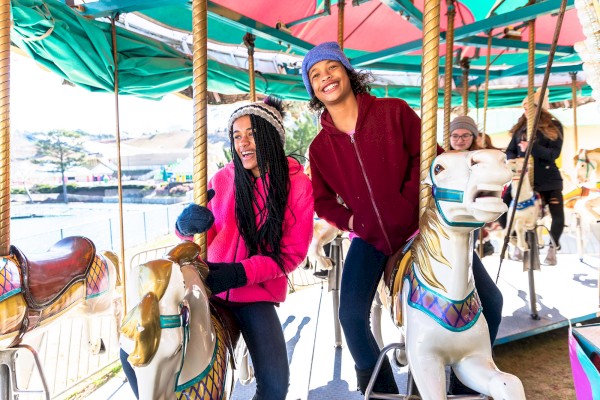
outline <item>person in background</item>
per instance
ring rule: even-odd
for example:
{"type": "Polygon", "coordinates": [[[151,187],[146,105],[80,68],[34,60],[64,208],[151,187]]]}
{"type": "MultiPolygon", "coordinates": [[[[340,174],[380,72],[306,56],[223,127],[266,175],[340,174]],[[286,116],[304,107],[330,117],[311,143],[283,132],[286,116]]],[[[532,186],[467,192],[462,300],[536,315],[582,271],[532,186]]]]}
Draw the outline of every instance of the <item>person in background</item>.
{"type": "MultiPolygon", "coordinates": [[[[269,97],[263,102],[257,102],[242,106],[232,113],[228,123],[233,160],[215,174],[208,185],[208,189],[214,189],[215,196],[207,205],[214,215],[214,223],[207,233],[207,264],[209,268],[206,284],[212,293],[212,299],[219,307],[230,310],[238,322],[252,360],[257,384],[253,400],[285,400],[288,390],[290,374],[285,337],[275,308],[286,299],[288,288],[288,277],[304,260],[312,237],[314,204],[310,179],[304,174],[302,165],[284,154],[285,132],[281,100],[269,97]]],[[[206,224],[205,218],[198,205],[190,204],[176,220],[176,232],[181,239],[191,240],[206,224]]],[[[126,374],[133,388],[136,375],[126,374]]],[[[127,364],[126,353],[121,353],[122,364],[127,364]]]]}
{"type": "MultiPolygon", "coordinates": [[[[534,107],[542,107],[540,119],[534,142],[531,145],[531,156],[533,160],[534,178],[533,189],[540,194],[543,205],[548,207],[552,220],[550,231],[552,239],[544,263],[548,265],[557,265],[556,253],[560,248],[560,240],[564,227],[565,218],[562,192],[563,182],[556,160],[560,156],[563,142],[563,126],[548,110],[549,105],[547,91],[544,99],[540,99],[540,89],[534,93],[534,107]]],[[[528,102],[526,97],[523,102],[524,112],[510,131],[512,138],[506,150],[507,159],[524,157],[529,145],[527,133],[528,102]]]]}
{"type": "MultiPolygon", "coordinates": [[[[308,51],[302,63],[303,82],[311,98],[309,108],[321,114],[322,129],[308,148],[317,215],[341,230],[355,232],[345,260],[341,281],[339,316],[348,347],[354,360],[359,390],[364,393],[373,372],[380,350],[370,328],[370,311],[376,290],[389,256],[398,251],[418,228],[418,212],[421,124],[420,119],[404,100],[393,98],[380,99],[369,94],[370,75],[355,70],[336,42],[325,42],[308,51]]],[[[476,255],[473,256],[473,269],[476,286],[483,304],[483,311],[488,322],[492,344],[495,339],[501,318],[502,296],[476,255]]],[[[372,390],[381,393],[399,393],[389,360],[386,356],[372,390]]]]}

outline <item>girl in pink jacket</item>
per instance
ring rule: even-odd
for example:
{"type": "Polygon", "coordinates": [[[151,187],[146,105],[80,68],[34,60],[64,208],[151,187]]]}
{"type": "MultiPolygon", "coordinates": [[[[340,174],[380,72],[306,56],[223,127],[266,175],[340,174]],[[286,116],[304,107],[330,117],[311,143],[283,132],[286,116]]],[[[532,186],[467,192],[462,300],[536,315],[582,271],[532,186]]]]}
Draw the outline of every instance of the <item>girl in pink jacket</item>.
{"type": "MultiPolygon", "coordinates": [[[[207,264],[210,270],[206,282],[213,295],[213,299],[232,311],[238,321],[253,362],[257,385],[254,400],[285,400],[289,384],[289,369],[285,339],[275,308],[277,304],[285,300],[288,286],[288,276],[305,258],[312,235],[314,205],[311,182],[296,159],[286,157],[284,151],[285,134],[281,101],[268,97],[265,101],[242,106],[233,113],[228,123],[233,161],[216,173],[207,186],[215,191],[214,197],[208,204],[214,215],[214,223],[207,233],[207,264]]],[[[185,209],[177,220],[176,227],[180,237],[185,238],[199,232],[195,227],[206,223],[195,219],[201,214],[193,212],[198,205],[192,204],[185,209]]]]}

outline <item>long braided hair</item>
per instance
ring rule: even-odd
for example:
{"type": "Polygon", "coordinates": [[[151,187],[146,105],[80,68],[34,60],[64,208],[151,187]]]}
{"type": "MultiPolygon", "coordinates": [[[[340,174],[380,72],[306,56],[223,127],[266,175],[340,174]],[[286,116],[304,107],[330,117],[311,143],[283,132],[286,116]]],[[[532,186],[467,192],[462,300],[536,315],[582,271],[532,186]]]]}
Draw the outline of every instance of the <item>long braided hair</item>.
{"type": "MultiPolygon", "coordinates": [[[[268,256],[275,260],[285,274],[281,244],[285,212],[287,205],[287,200],[290,189],[290,183],[288,161],[284,152],[283,139],[276,128],[264,118],[248,112],[250,118],[256,147],[255,152],[260,173],[259,177],[255,178],[250,170],[245,169],[235,149],[232,128],[229,133],[235,173],[234,177],[235,189],[235,213],[238,228],[251,256],[259,254],[268,256]],[[265,189],[262,193],[255,190],[257,184],[260,179],[265,189]]],[[[283,108],[281,100],[269,96],[264,102],[278,111],[283,119],[283,108]]]]}

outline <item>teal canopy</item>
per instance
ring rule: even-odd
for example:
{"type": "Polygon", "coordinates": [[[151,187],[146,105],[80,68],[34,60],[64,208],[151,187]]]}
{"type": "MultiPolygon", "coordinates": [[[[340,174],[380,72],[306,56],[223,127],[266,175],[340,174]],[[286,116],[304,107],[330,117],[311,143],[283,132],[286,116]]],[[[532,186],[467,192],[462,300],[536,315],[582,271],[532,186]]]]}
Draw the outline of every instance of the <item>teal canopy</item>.
{"type": "MultiPolygon", "coordinates": [[[[46,67],[68,80],[91,91],[114,91],[114,65],[113,59],[110,16],[116,16],[119,93],[155,99],[188,88],[192,82],[191,40],[192,18],[190,2],[182,0],[101,0],[82,4],[79,8],[72,8],[56,0],[12,0],[14,23],[11,38],[13,43],[46,67]],[[132,28],[131,16],[146,23],[145,28],[132,28]]],[[[242,39],[247,32],[256,35],[255,59],[262,57],[262,62],[255,62],[257,92],[265,94],[275,93],[287,100],[309,100],[298,71],[302,56],[316,43],[337,38],[337,2],[320,0],[254,0],[250,2],[238,0],[208,1],[208,33],[209,39],[208,90],[224,94],[248,93],[249,87],[246,54],[242,39]]],[[[535,62],[537,75],[544,72],[560,0],[547,0],[530,6],[526,0],[465,0],[457,4],[454,56],[455,61],[452,71],[444,71],[445,10],[441,22],[440,73],[454,79],[453,106],[462,104],[463,72],[457,61],[466,60],[470,66],[468,77],[469,107],[482,107],[488,32],[493,36],[492,57],[494,61],[490,69],[489,107],[519,106],[526,93],[526,80],[518,79],[527,73],[527,43],[519,38],[509,37],[504,31],[527,38],[527,20],[537,17],[535,62]]],[[[355,68],[371,71],[376,79],[371,88],[377,96],[401,97],[414,107],[420,107],[421,91],[420,83],[422,22],[422,1],[394,0],[359,0],[345,6],[345,50],[355,68]]],[[[584,39],[573,4],[570,0],[552,71],[550,98],[553,102],[572,98],[568,73],[581,71],[582,62],[573,46],[575,42],[584,39]]],[[[592,90],[583,81],[580,72],[578,96],[589,96],[592,90]]],[[[443,104],[441,92],[439,106],[443,104]]]]}

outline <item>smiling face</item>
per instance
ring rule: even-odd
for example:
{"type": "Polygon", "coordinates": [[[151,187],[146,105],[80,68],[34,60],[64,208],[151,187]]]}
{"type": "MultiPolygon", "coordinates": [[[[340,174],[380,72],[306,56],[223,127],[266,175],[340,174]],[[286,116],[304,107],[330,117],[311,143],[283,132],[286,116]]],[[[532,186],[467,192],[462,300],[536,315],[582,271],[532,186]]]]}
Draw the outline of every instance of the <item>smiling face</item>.
{"type": "Polygon", "coordinates": [[[260,175],[256,153],[256,147],[254,133],[249,115],[244,115],[233,122],[232,129],[232,138],[235,150],[245,169],[250,170],[255,177],[259,177],[260,175]]]}
{"type": "Polygon", "coordinates": [[[308,74],[311,85],[316,97],[327,107],[343,102],[352,94],[352,87],[346,70],[340,62],[332,60],[323,60],[313,65],[309,70],[308,74]]]}

